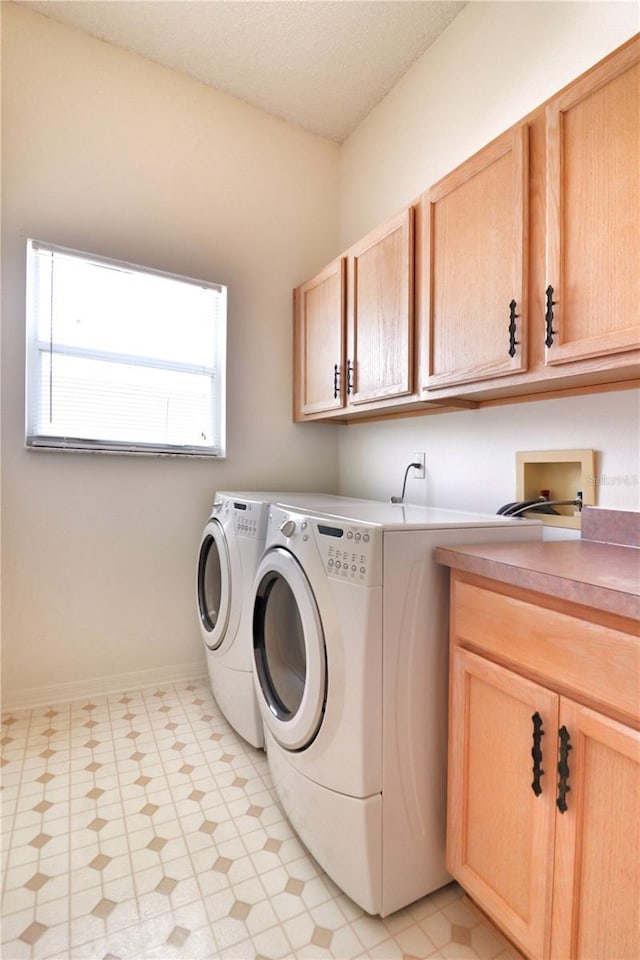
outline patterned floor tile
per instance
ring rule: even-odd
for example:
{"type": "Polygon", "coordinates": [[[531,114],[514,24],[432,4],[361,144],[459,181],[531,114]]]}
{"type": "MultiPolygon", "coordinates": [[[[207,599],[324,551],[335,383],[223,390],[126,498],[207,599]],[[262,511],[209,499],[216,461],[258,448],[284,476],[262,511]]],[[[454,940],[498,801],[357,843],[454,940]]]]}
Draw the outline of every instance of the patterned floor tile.
{"type": "Polygon", "coordinates": [[[478,960],[511,960],[504,941],[461,900],[461,891],[454,883],[384,920],[368,916],[336,887],[302,846],[277,802],[265,755],[237,737],[218,710],[205,679],[200,679],[10,713],[2,721],[3,918],[1,955],[12,960],[63,957],[73,960],[200,960],[287,960],[309,958],[404,960],[437,956],[478,960]]]}

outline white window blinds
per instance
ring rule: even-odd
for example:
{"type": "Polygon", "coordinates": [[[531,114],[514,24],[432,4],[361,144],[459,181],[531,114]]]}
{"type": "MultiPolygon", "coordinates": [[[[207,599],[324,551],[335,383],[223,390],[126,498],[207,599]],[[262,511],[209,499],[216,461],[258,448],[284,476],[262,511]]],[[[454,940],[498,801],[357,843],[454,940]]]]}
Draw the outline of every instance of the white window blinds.
{"type": "Polygon", "coordinates": [[[226,287],[189,279],[29,240],[27,246],[27,446],[62,449],[225,456],[226,287]]]}

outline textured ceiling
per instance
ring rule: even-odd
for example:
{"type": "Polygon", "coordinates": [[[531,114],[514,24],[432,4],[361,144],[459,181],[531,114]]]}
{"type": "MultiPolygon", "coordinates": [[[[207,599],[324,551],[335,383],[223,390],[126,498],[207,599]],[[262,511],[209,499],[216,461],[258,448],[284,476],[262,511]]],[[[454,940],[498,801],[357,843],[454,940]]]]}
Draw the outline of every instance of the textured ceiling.
{"type": "Polygon", "coordinates": [[[322,136],[342,142],[467,4],[434,0],[257,0],[16,0],[24,6],[186,74],[322,136]]]}

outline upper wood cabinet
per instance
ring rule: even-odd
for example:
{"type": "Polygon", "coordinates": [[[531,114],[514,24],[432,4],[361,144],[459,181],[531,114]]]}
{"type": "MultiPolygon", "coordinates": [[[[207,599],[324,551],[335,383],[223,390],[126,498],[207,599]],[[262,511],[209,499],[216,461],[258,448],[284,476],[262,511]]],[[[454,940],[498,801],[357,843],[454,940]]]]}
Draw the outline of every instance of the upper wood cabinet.
{"type": "Polygon", "coordinates": [[[557,387],[588,386],[638,377],[640,356],[640,59],[640,36],[621,48],[439,182],[421,197],[421,255],[415,266],[419,280],[420,394],[423,399],[466,396],[478,400],[548,392],[557,387]]]}
{"type": "Polygon", "coordinates": [[[427,390],[497,377],[526,369],[527,351],[528,172],[528,127],[524,123],[501,136],[429,190],[421,199],[423,294],[422,322],[426,327],[421,368],[421,386],[427,390]]]}
{"type": "Polygon", "coordinates": [[[359,405],[409,395],[413,388],[413,208],[408,208],[371,233],[347,252],[348,273],[347,348],[347,399],[350,404],[359,405]]]}
{"type": "Polygon", "coordinates": [[[546,109],[546,257],[547,323],[545,332],[546,364],[561,364],[578,359],[597,358],[640,347],[640,39],[572,85],[568,90],[550,102],[546,109]]]}
{"type": "Polygon", "coordinates": [[[359,410],[374,411],[410,396],[414,387],[413,364],[413,301],[413,208],[409,207],[369,234],[315,277],[294,291],[294,419],[301,420],[344,414],[359,410]]]}
{"type": "Polygon", "coordinates": [[[294,290],[294,419],[298,420],[310,415],[332,412],[343,407],[345,392],[343,379],[344,373],[344,359],[345,289],[346,263],[344,257],[335,260],[313,279],[294,290]]]}
{"type": "Polygon", "coordinates": [[[370,418],[386,414],[466,407],[509,398],[543,396],[556,390],[597,388],[614,383],[636,384],[640,366],[640,42],[639,34],[427,190],[414,204],[358,242],[312,280],[295,290],[294,370],[294,420],[370,418]]]}

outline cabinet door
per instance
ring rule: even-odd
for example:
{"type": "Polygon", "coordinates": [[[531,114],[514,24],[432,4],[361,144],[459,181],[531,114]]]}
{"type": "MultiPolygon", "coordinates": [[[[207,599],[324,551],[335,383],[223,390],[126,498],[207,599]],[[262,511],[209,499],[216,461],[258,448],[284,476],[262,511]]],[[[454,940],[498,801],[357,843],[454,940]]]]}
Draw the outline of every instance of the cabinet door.
{"type": "Polygon", "coordinates": [[[640,138],[640,40],[635,41],[550,103],[547,110],[547,322],[545,331],[546,363],[561,363],[583,358],[597,358],[640,347],[640,138]]]}
{"type": "Polygon", "coordinates": [[[424,225],[422,272],[423,305],[421,322],[426,332],[425,356],[421,358],[421,388],[428,389],[479,381],[526,370],[528,219],[528,127],[524,124],[505,133],[429,190],[421,200],[421,221],[424,225]]]}
{"type": "Polygon", "coordinates": [[[553,854],[555,766],[558,696],[536,684],[471,653],[456,649],[453,654],[451,681],[447,841],[447,868],[471,896],[526,954],[535,958],[549,955],[553,854]],[[537,796],[533,789],[533,718],[537,714],[542,722],[541,751],[541,792],[537,796]]]}
{"type": "Polygon", "coordinates": [[[294,290],[294,419],[299,420],[309,415],[340,409],[344,404],[345,389],[344,376],[345,258],[337,258],[316,277],[294,290]]]}
{"type": "Polygon", "coordinates": [[[348,343],[347,350],[348,382],[348,403],[357,405],[408,395],[413,391],[413,208],[409,208],[370,234],[348,252],[348,343]]]}
{"type": "Polygon", "coordinates": [[[566,958],[606,958],[610,960],[629,960],[640,955],[640,733],[569,700],[561,699],[560,721],[569,734],[567,811],[557,814],[553,917],[552,956],[566,958]]]}

